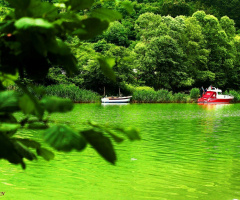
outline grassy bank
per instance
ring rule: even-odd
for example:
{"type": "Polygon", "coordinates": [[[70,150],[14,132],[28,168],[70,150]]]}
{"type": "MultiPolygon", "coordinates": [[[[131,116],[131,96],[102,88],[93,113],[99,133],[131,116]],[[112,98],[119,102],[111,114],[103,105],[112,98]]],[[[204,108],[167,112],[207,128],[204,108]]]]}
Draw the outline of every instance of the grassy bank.
{"type": "MultiPolygon", "coordinates": [[[[74,85],[69,85],[62,84],[58,85],[52,85],[46,86],[46,87],[41,85],[36,87],[34,91],[31,87],[29,87],[29,91],[35,96],[39,99],[42,98],[43,95],[48,96],[58,96],[58,97],[71,99],[73,102],[78,103],[91,103],[100,102],[100,98],[101,98],[99,94],[88,90],[82,89],[74,85]]],[[[18,91],[21,93],[22,93],[21,89],[17,88],[19,87],[13,87],[15,88],[10,88],[18,91]]]]}
{"type": "Polygon", "coordinates": [[[187,103],[194,102],[194,100],[189,97],[191,96],[183,93],[177,93],[173,94],[172,92],[167,90],[162,89],[157,91],[151,90],[138,90],[133,92],[132,98],[132,102],[137,103],[187,103]]]}
{"type": "Polygon", "coordinates": [[[99,94],[96,93],[88,90],[82,89],[74,85],[64,85],[60,84],[62,85],[51,85],[46,87],[45,90],[47,96],[56,96],[64,98],[68,98],[72,100],[73,102],[78,103],[91,103],[98,102],[100,101],[100,97],[99,94]]]}

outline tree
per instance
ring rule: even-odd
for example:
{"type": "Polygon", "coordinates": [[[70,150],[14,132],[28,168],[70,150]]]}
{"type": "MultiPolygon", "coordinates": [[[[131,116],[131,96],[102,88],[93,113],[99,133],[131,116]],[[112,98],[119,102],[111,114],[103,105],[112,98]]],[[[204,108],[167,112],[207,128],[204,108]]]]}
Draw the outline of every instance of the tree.
{"type": "Polygon", "coordinates": [[[111,43],[120,46],[128,46],[129,44],[128,38],[127,35],[128,35],[127,30],[120,22],[116,21],[114,22],[112,22],[107,30],[103,33],[102,37],[109,43],[111,43]]]}
{"type": "Polygon", "coordinates": [[[138,66],[138,70],[142,72],[141,80],[148,86],[154,87],[156,89],[165,88],[174,90],[178,87],[183,86],[187,80],[186,70],[183,65],[184,55],[182,50],[174,39],[169,36],[161,36],[152,38],[149,42],[145,44],[141,43],[135,47],[136,57],[136,62],[138,66]]]}
{"type": "Polygon", "coordinates": [[[175,17],[181,15],[189,16],[191,13],[191,8],[185,1],[179,0],[169,0],[164,2],[162,6],[161,14],[164,15],[172,15],[170,16],[175,17]]]}

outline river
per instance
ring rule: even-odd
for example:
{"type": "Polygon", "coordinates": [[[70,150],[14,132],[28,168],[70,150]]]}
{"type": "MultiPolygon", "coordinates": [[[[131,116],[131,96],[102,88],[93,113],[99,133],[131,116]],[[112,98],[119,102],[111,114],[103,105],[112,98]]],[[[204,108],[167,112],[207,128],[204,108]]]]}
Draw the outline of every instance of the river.
{"type": "MultiPolygon", "coordinates": [[[[54,114],[51,118],[60,123],[66,123],[78,129],[85,129],[84,122],[91,120],[101,124],[108,123],[114,125],[126,127],[130,126],[137,127],[140,131],[142,140],[134,142],[126,141],[114,145],[118,156],[116,167],[103,160],[90,146],[82,152],[61,153],[57,152],[54,160],[48,162],[40,158],[35,162],[26,161],[27,169],[23,171],[20,166],[10,164],[6,161],[0,160],[0,199],[7,200],[38,200],[49,199],[66,200],[70,199],[93,200],[146,200],[150,199],[169,200],[235,200],[240,199],[240,104],[212,105],[184,104],[139,104],[117,105],[83,104],[77,104],[71,113],[61,114],[54,114]]],[[[19,136],[24,136],[41,140],[41,133],[32,131],[18,133],[19,136]]]]}

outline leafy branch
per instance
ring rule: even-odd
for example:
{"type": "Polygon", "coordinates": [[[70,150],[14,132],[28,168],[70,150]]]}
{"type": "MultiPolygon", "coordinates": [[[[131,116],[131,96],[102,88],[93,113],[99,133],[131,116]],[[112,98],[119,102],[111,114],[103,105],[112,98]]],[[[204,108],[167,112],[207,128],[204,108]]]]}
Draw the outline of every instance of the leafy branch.
{"type": "MultiPolygon", "coordinates": [[[[49,97],[45,96],[40,100],[29,91],[28,84],[22,82],[23,78],[28,78],[34,81],[46,77],[50,68],[56,66],[62,67],[67,73],[70,76],[77,72],[77,61],[70,48],[64,41],[70,36],[78,36],[79,39],[84,40],[93,38],[107,29],[110,22],[121,19],[121,14],[115,11],[103,8],[96,9],[92,12],[84,16],[79,15],[77,11],[90,9],[95,0],[65,0],[61,3],[56,5],[38,0],[6,0],[11,8],[9,12],[0,24],[0,130],[0,159],[5,159],[14,164],[21,164],[22,168],[25,169],[24,159],[32,160],[36,160],[37,156],[41,156],[46,160],[50,160],[54,158],[54,153],[51,151],[42,147],[40,143],[34,140],[26,138],[19,138],[15,136],[19,129],[25,129],[44,130],[43,137],[44,141],[57,151],[69,152],[73,150],[82,151],[89,144],[107,161],[114,164],[117,158],[111,140],[104,134],[106,133],[118,143],[124,139],[116,135],[112,130],[119,131],[123,133],[131,140],[139,139],[138,131],[113,128],[109,126],[102,126],[89,123],[90,129],[82,131],[73,130],[69,126],[60,124],[49,125],[49,118],[51,113],[58,112],[63,113],[71,111],[74,105],[70,100],[56,97],[49,97]],[[20,94],[15,91],[7,91],[5,87],[9,84],[17,84],[24,94],[20,94]],[[20,111],[26,116],[19,122],[13,114],[20,111]]],[[[112,68],[115,63],[114,59],[100,57],[99,62],[103,73],[111,79],[116,80],[115,74],[112,68]]]]}

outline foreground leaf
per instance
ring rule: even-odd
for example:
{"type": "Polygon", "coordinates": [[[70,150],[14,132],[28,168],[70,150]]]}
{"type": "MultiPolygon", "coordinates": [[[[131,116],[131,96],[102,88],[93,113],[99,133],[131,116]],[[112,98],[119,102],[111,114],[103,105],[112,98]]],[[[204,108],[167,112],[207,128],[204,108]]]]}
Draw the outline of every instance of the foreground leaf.
{"type": "Polygon", "coordinates": [[[36,148],[34,149],[40,148],[41,144],[40,143],[35,141],[31,139],[29,139],[23,138],[25,139],[20,138],[16,138],[15,140],[21,143],[27,147],[36,148]]]}
{"type": "Polygon", "coordinates": [[[129,1],[124,1],[119,3],[127,10],[129,14],[132,14],[134,10],[134,8],[131,2],[129,1]]]}
{"type": "Polygon", "coordinates": [[[17,9],[24,10],[29,6],[31,0],[7,0],[5,1],[9,2],[10,6],[12,6],[12,7],[17,9]]]}
{"type": "Polygon", "coordinates": [[[87,141],[87,142],[91,144],[92,146],[104,159],[113,164],[115,164],[117,157],[116,159],[116,154],[114,150],[113,146],[109,138],[103,135],[103,133],[91,129],[91,130],[82,131],[81,133],[87,141]]]}
{"type": "Polygon", "coordinates": [[[115,20],[120,20],[122,17],[121,13],[120,13],[116,11],[105,8],[98,8],[100,9],[96,9],[91,12],[91,17],[93,17],[98,18],[102,20],[106,20],[110,22],[117,21],[115,20]]]}
{"type": "Polygon", "coordinates": [[[54,159],[54,153],[44,148],[39,148],[37,149],[37,153],[40,157],[41,155],[45,160],[49,161],[53,159],[54,159]]]}
{"type": "Polygon", "coordinates": [[[54,125],[54,126],[46,130],[43,136],[45,141],[54,148],[59,151],[63,151],[68,152],[74,149],[75,149],[78,151],[79,151],[83,150],[86,146],[86,142],[84,138],[80,135],[65,125],[54,125]]]}
{"type": "Polygon", "coordinates": [[[23,162],[23,158],[22,156],[18,154],[12,141],[4,134],[0,133],[0,159],[5,159],[9,161],[10,163],[17,164],[21,164],[22,168],[25,169],[26,167],[25,163],[23,162]]]}
{"type": "Polygon", "coordinates": [[[4,124],[0,124],[0,134],[3,133],[7,134],[11,136],[16,133],[18,129],[20,126],[19,124],[15,124],[3,123],[4,124]]]}
{"type": "Polygon", "coordinates": [[[128,139],[132,141],[137,140],[141,140],[141,137],[139,136],[139,132],[136,128],[128,127],[130,128],[121,129],[121,130],[128,138],[128,139]]]}
{"type": "Polygon", "coordinates": [[[36,98],[36,97],[31,94],[26,86],[25,86],[19,82],[17,82],[18,86],[22,89],[25,94],[20,101],[20,106],[23,112],[23,113],[28,114],[33,114],[37,116],[41,121],[42,118],[44,113],[44,109],[41,106],[39,102],[36,98]]]}
{"type": "Polygon", "coordinates": [[[17,120],[12,114],[8,113],[0,113],[0,122],[3,123],[1,122],[10,123],[17,123],[17,120]]]}
{"type": "Polygon", "coordinates": [[[94,2],[94,0],[69,0],[65,3],[66,5],[71,7],[71,10],[81,10],[90,8],[94,2]]]}
{"type": "Polygon", "coordinates": [[[25,158],[31,161],[35,159],[37,159],[36,155],[33,153],[26,147],[22,144],[17,142],[13,142],[15,148],[18,154],[23,158],[25,158]]]}
{"type": "Polygon", "coordinates": [[[45,20],[40,18],[39,19],[35,19],[27,17],[24,17],[16,21],[14,25],[15,25],[16,28],[22,30],[26,30],[30,29],[37,28],[40,30],[53,30],[54,26],[52,24],[45,20]]]}
{"type": "Polygon", "coordinates": [[[106,131],[112,138],[116,143],[120,143],[124,141],[124,139],[118,136],[109,130],[107,131],[106,131]]]}
{"type": "Polygon", "coordinates": [[[103,21],[97,18],[88,18],[81,21],[82,25],[81,28],[78,29],[73,32],[74,35],[78,35],[79,38],[83,40],[91,39],[98,35],[103,33],[103,31],[104,31],[108,28],[109,22],[105,20],[103,21]]]}
{"type": "Polygon", "coordinates": [[[113,70],[114,69],[112,69],[115,64],[115,59],[113,58],[98,58],[99,64],[100,62],[100,67],[105,76],[106,76],[110,79],[114,81],[116,81],[116,76],[113,70]]]}
{"type": "Polygon", "coordinates": [[[27,128],[29,129],[42,130],[49,128],[50,127],[46,124],[42,122],[33,122],[35,123],[28,124],[27,128]]]}
{"type": "Polygon", "coordinates": [[[24,146],[36,149],[36,151],[38,155],[43,157],[45,160],[49,161],[53,159],[54,157],[54,153],[44,148],[42,148],[40,143],[35,141],[31,139],[26,139],[16,138],[18,139],[14,139],[17,141],[24,145],[24,146]]]}
{"type": "Polygon", "coordinates": [[[19,101],[19,106],[25,115],[26,114],[34,114],[35,109],[35,105],[33,101],[31,100],[29,96],[25,94],[25,95],[22,96],[19,101]]]}
{"type": "Polygon", "coordinates": [[[19,110],[18,102],[19,98],[19,96],[17,92],[13,91],[3,91],[5,92],[0,92],[0,112],[14,112],[19,110]]]}

